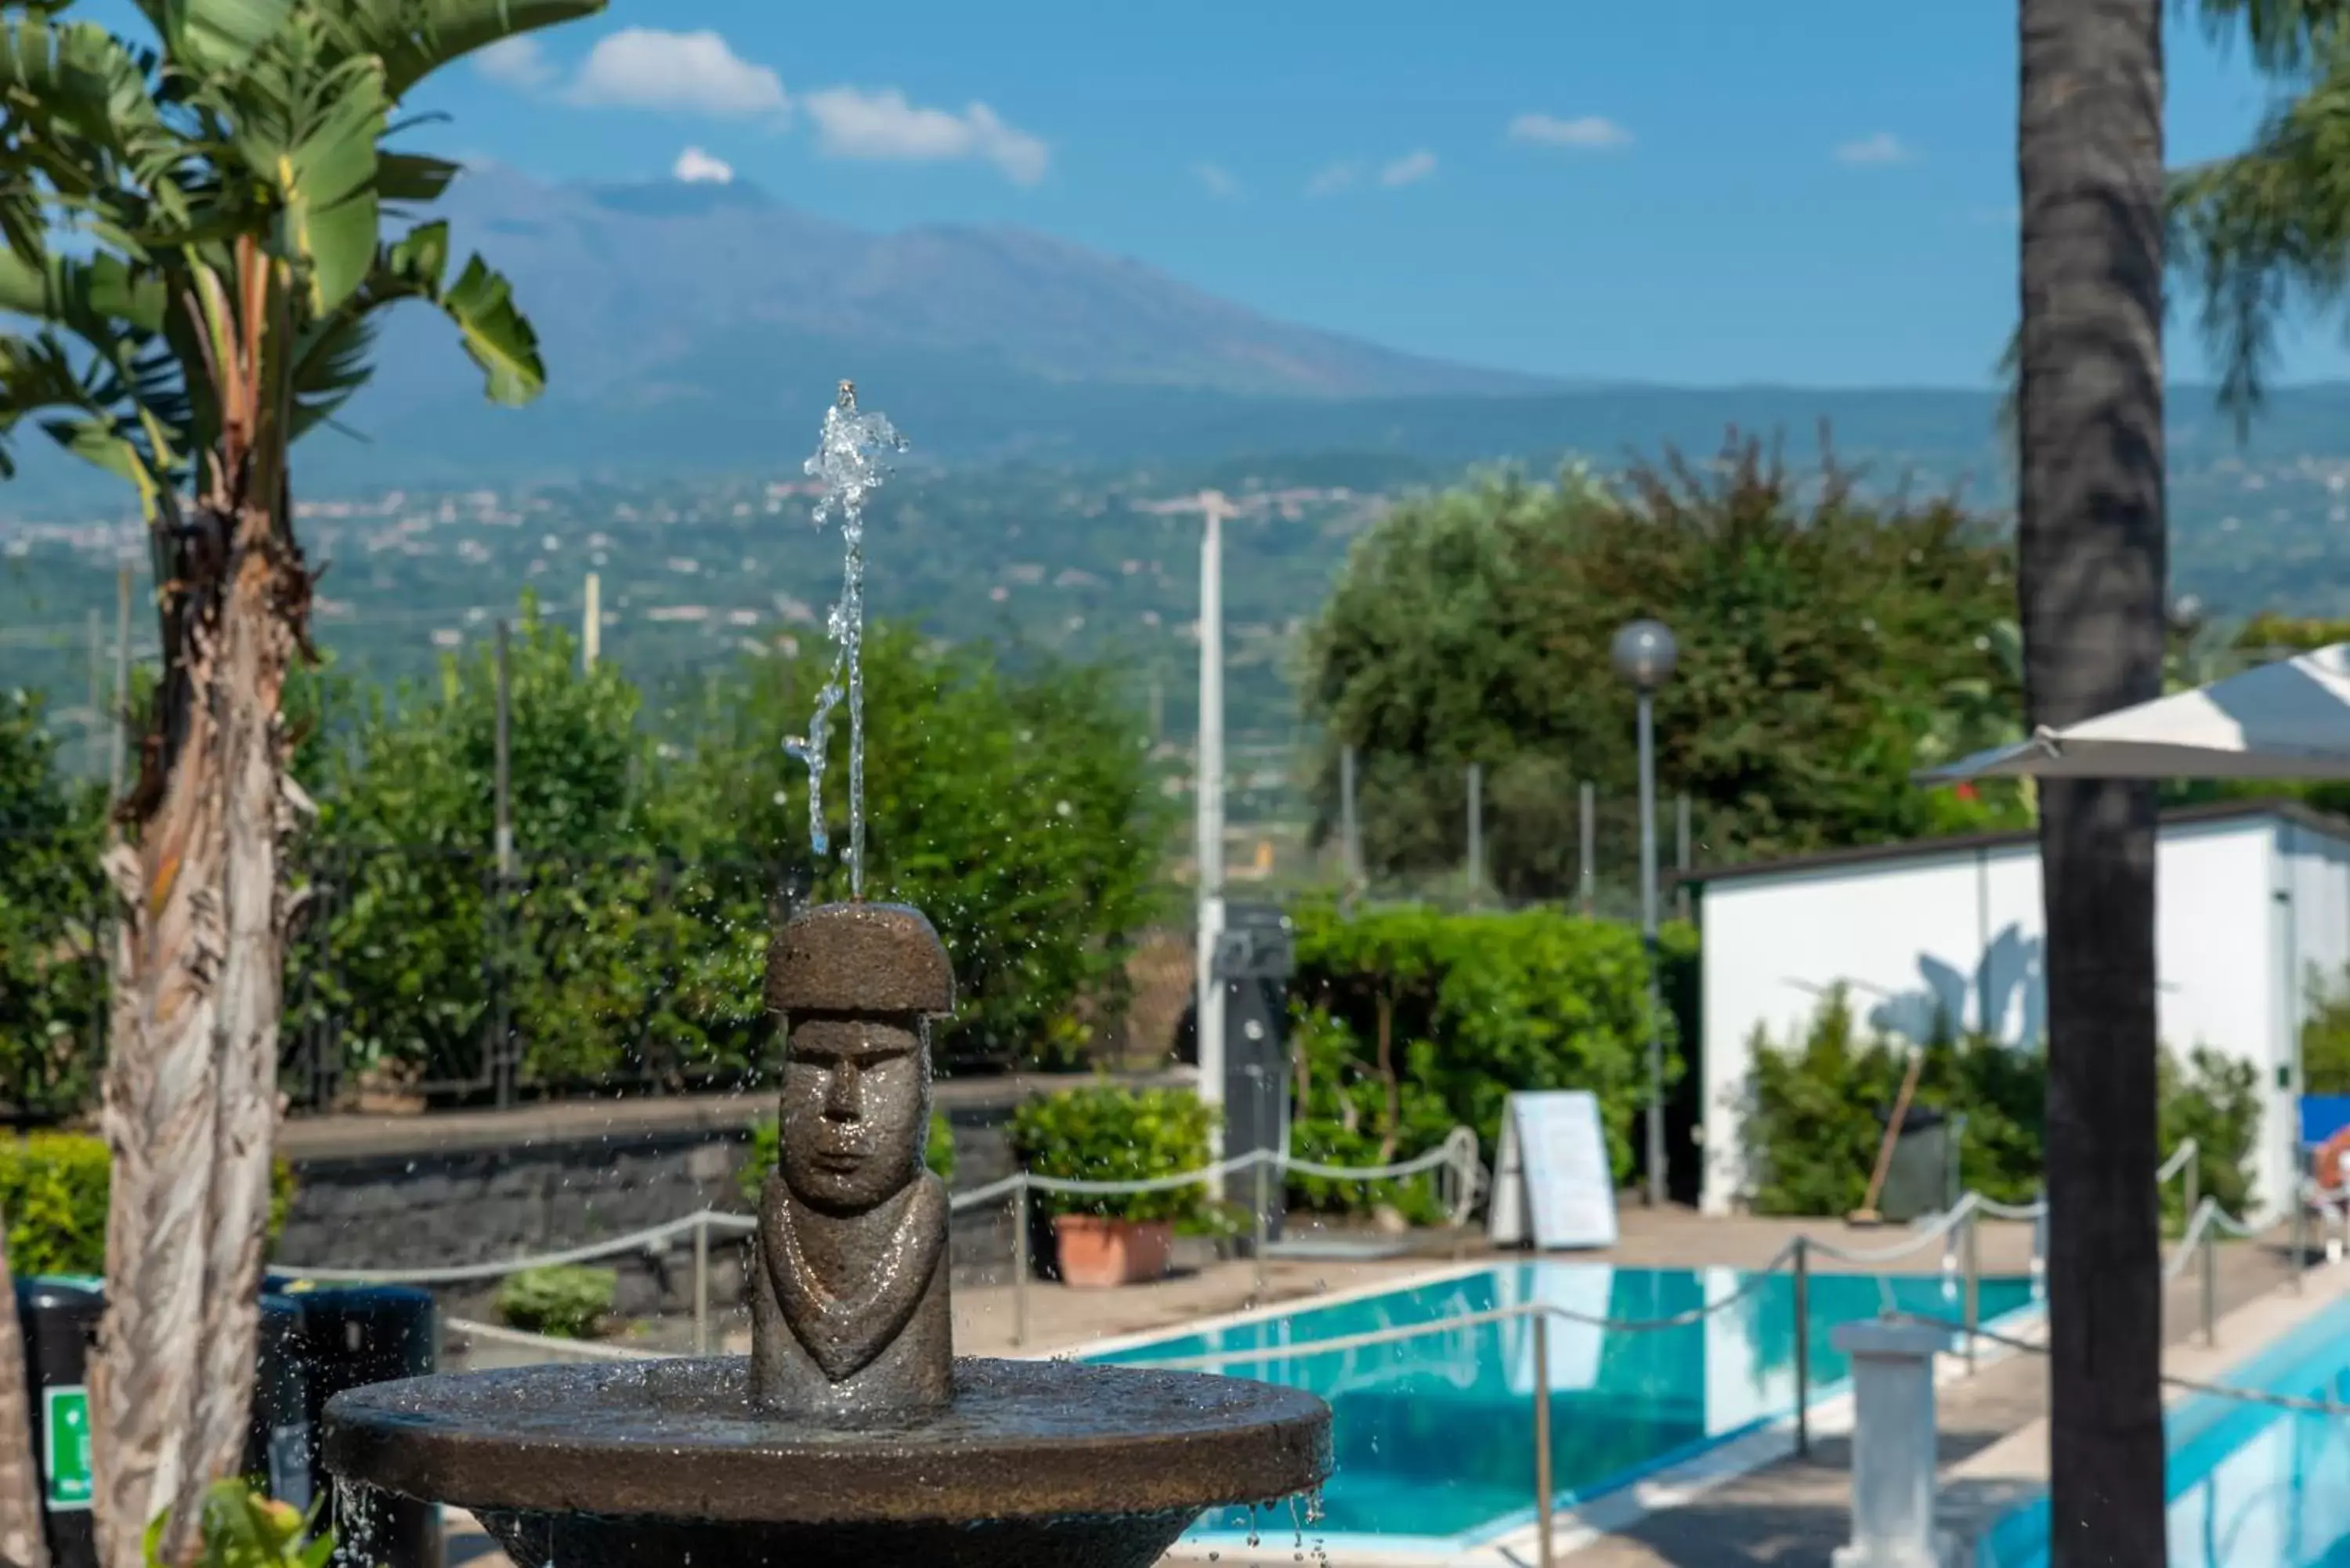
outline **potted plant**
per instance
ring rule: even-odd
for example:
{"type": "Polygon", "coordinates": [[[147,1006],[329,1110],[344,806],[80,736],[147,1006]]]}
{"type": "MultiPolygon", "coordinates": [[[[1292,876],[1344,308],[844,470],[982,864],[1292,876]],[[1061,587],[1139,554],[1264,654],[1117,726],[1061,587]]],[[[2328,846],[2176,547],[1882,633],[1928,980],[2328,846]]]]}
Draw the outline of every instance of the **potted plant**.
{"type": "MultiPolygon", "coordinates": [[[[1015,1156],[1032,1176],[1094,1181],[1136,1181],[1201,1170],[1210,1163],[1210,1112],[1192,1093],[1180,1090],[1129,1090],[1104,1085],[1034,1099],[1018,1107],[1009,1131],[1015,1156]]],[[[1155,1280],[1168,1272],[1176,1225],[1205,1220],[1211,1208],[1205,1186],[1188,1184],[1138,1194],[1039,1194],[1052,1218],[1060,1278],[1073,1288],[1102,1288],[1155,1280]]]]}

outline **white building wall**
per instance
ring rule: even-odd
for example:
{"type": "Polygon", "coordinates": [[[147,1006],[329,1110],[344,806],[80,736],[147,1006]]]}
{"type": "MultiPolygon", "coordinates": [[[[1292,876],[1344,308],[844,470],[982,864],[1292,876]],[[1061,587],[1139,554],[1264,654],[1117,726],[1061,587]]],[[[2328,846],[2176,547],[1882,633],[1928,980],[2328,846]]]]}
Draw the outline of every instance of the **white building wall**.
{"type": "MultiPolygon", "coordinates": [[[[1966,848],[1727,879],[1706,888],[1703,904],[1703,1071],[1706,1173],[1700,1205],[1710,1214],[1731,1211],[1752,1187],[1742,1132],[1752,1038],[1758,1025],[1779,1044],[1799,1038],[1832,985],[1845,983],[1862,1019],[1885,1031],[1922,1038],[1939,1009],[1957,1026],[2017,1044],[2044,1035],[2043,920],[2037,848],[2027,843],[1985,849],[1966,848]]],[[[2180,1052],[2200,1044],[2256,1064],[2268,1089],[2257,1182],[2269,1202],[2286,1189],[2290,1091],[2276,1087],[2275,1066],[2293,1062],[2293,1033],[2280,1024],[2275,925],[2278,837],[2288,825],[2261,816],[2166,827],[2158,848],[2158,1019],[2163,1041],[2180,1052]]],[[[2332,844],[2325,871],[2306,874],[2329,890],[2340,940],[2350,943],[2350,847],[2332,844]]]]}

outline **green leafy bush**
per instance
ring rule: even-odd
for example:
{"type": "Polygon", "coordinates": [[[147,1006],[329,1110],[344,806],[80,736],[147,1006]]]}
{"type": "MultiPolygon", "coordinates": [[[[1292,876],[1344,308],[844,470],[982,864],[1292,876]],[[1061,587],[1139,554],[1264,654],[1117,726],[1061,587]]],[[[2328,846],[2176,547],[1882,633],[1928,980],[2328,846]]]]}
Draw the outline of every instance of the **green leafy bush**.
{"type": "Polygon", "coordinates": [[[309,1537],[310,1521],[289,1503],[270,1500],[265,1492],[243,1480],[227,1480],[215,1483],[205,1495],[200,1518],[198,1555],[183,1564],[167,1564],[161,1553],[162,1520],[156,1521],[146,1532],[144,1556],[149,1568],[326,1568],[336,1557],[337,1542],[330,1531],[309,1537]]]}
{"type": "MultiPolygon", "coordinates": [[[[1639,934],[1630,927],[1542,908],[1509,913],[1451,914],[1416,906],[1378,907],[1347,915],[1325,902],[1296,909],[1297,971],[1291,987],[1294,1039],[1307,1073],[1293,1130],[1292,1150],[1316,1162],[1364,1166],[1409,1158],[1438,1145],[1454,1126],[1471,1126],[1487,1150],[1495,1147],[1507,1095],[1514,1091],[1585,1088],[1597,1095],[1614,1174],[1620,1181],[1634,1169],[1635,1123],[1648,1094],[1648,964],[1639,934]]],[[[1291,1189],[1304,1206],[1345,1210],[1388,1202],[1414,1219],[1436,1217],[1430,1183],[1368,1183],[1296,1177],[1291,1189]]],[[[1696,945],[1688,927],[1670,926],[1661,935],[1659,960],[1667,995],[1696,945]]],[[[1679,1077],[1679,1027],[1669,1010],[1659,1022],[1667,1046],[1669,1082],[1679,1077]]]]}
{"type": "Polygon", "coordinates": [[[2302,1091],[2314,1095],[2350,1095],[2350,971],[2330,978],[2313,964],[2305,981],[2307,1002],[2302,1031],[2302,1091]]]}
{"type": "MultiPolygon", "coordinates": [[[[1066,1179],[1127,1181],[1149,1179],[1203,1169],[1210,1162],[1211,1113],[1194,1093],[1181,1089],[1132,1090],[1102,1085],[1043,1096],[1023,1103],[1012,1116],[1008,1130],[1015,1157],[1031,1174],[1066,1179]]],[[[1039,1193],[1039,1199],[1050,1212],[1091,1214],[1136,1220],[1170,1220],[1187,1225],[1205,1221],[1212,1206],[1205,1187],[1187,1183],[1160,1191],[1100,1195],[1039,1193]]]]}
{"type": "Polygon", "coordinates": [[[519,1330],[560,1338],[587,1338],[612,1311],[617,1290],[617,1274],[610,1269],[572,1265],[553,1265],[521,1271],[506,1278],[498,1291],[494,1304],[506,1324],[519,1330]]]}
{"type": "MultiPolygon", "coordinates": [[[[767,1176],[776,1168],[780,1152],[779,1125],[775,1117],[766,1117],[753,1126],[748,1154],[737,1179],[745,1199],[755,1204],[767,1176]]],[[[924,1153],[925,1165],[951,1187],[956,1170],[956,1157],[951,1125],[943,1111],[933,1110],[929,1123],[924,1153]]]]}
{"type": "MultiPolygon", "coordinates": [[[[8,1262],[16,1275],[98,1275],[103,1272],[111,1165],[104,1139],[81,1133],[37,1132],[20,1137],[0,1137],[0,1212],[6,1216],[8,1262]]],[[[274,1166],[269,1235],[274,1239],[282,1229],[295,1193],[292,1168],[281,1159],[274,1166]]]]}
{"type": "MultiPolygon", "coordinates": [[[[1908,1064],[1909,1044],[1863,1030],[1846,995],[1838,992],[1822,1006],[1801,1041],[1781,1045],[1755,1033],[1745,1139],[1758,1167],[1752,1200],[1757,1213],[1837,1217],[1861,1208],[1883,1138],[1881,1114],[1891,1109],[1908,1064]]],[[[1944,1033],[1926,1042],[1914,1104],[1967,1118],[1959,1156],[1961,1185],[2003,1202],[2029,1202],[2041,1189],[2043,1170],[2045,1060],[2043,1051],[1944,1033]]],[[[2249,1166],[2260,1115],[2256,1072],[2249,1066],[2199,1047],[2182,1062],[2167,1050],[2159,1062],[2160,1146],[2167,1152],[2189,1137],[2198,1140],[2199,1189],[2241,1215],[2251,1199],[2249,1166]]],[[[2177,1220],[2180,1189],[2175,1181],[2164,1189],[2165,1210],[2177,1220]]]]}
{"type": "Polygon", "coordinates": [[[105,980],[100,956],[108,898],[99,876],[102,817],[98,790],[68,784],[58,768],[57,742],[45,726],[40,700],[22,691],[0,691],[0,1100],[34,1119],[65,1119],[90,1105],[102,1063],[105,980]]]}

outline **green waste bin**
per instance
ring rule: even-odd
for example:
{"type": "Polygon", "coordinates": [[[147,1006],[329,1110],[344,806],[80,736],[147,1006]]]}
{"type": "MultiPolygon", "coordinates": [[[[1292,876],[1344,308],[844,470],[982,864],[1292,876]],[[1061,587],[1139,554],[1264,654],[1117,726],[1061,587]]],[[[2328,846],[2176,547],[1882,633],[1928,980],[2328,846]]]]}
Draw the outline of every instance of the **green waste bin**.
{"type": "Polygon", "coordinates": [[[16,1280],[16,1303],[26,1360],[34,1449],[40,1462],[46,1538],[54,1568],[98,1568],[99,1559],[94,1534],[88,1365],[104,1307],[104,1297],[95,1280],[38,1277],[16,1280]]]}

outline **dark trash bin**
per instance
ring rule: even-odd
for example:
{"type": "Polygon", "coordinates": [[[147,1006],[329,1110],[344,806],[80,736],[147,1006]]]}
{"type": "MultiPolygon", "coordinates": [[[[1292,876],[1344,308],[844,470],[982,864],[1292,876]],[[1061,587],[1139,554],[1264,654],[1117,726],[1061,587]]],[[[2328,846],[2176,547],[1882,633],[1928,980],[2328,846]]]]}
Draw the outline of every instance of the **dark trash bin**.
{"type": "Polygon", "coordinates": [[[340,1542],[364,1554],[353,1558],[383,1568],[443,1568],[442,1533],[438,1505],[360,1489],[331,1489],[320,1462],[323,1407],[328,1399],[346,1389],[431,1373],[436,1368],[438,1343],[436,1305],[429,1292],[402,1286],[314,1287],[274,1275],[269,1284],[297,1307],[306,1376],[301,1455],[317,1487],[332,1497],[331,1521],[340,1542]]]}
{"type": "Polygon", "coordinates": [[[307,1349],[300,1308],[293,1299],[281,1294],[265,1294],[260,1301],[259,1347],[244,1472],[265,1483],[269,1496],[307,1514],[322,1490],[312,1461],[307,1349]]]}
{"type": "MultiPolygon", "coordinates": [[[[1946,1210],[1956,1199],[1958,1137],[1964,1118],[1951,1118],[1939,1110],[1912,1105],[1904,1116],[1876,1209],[1887,1222],[1905,1223],[1946,1210]]],[[[1879,1118],[1889,1123],[1889,1113],[1879,1118]]]]}
{"type": "Polygon", "coordinates": [[[39,1457],[46,1538],[54,1568],[99,1568],[93,1521],[88,1365],[105,1304],[97,1281],[36,1276],[15,1281],[16,1303],[25,1347],[35,1453],[39,1457]]]}

